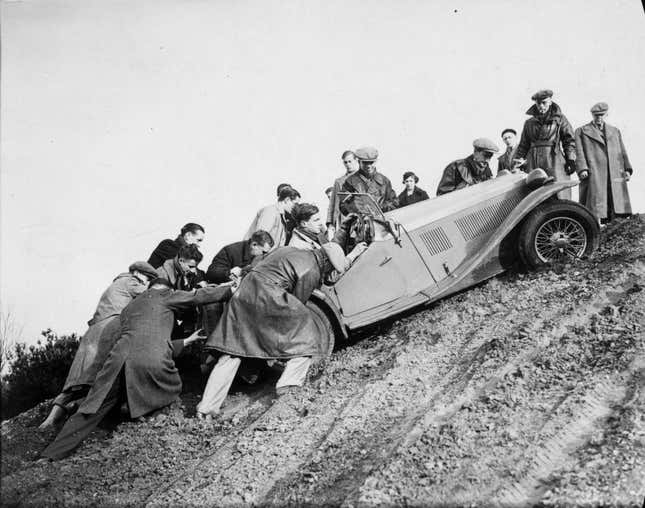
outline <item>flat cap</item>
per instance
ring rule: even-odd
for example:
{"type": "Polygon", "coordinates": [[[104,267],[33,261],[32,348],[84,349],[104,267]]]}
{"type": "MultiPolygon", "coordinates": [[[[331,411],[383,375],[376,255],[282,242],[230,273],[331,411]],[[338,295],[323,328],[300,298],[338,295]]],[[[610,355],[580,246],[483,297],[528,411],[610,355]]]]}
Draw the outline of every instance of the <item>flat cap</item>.
{"type": "Polygon", "coordinates": [[[590,110],[592,114],[599,114],[606,113],[608,110],[608,104],[604,102],[600,102],[592,106],[590,110]]]}
{"type": "Polygon", "coordinates": [[[514,134],[512,135],[517,135],[517,133],[515,129],[511,128],[507,128],[502,131],[501,136],[502,137],[508,132],[510,132],[514,134]]]}
{"type": "Polygon", "coordinates": [[[497,153],[499,149],[495,143],[489,139],[485,138],[478,138],[473,141],[473,147],[477,149],[489,152],[497,153]]]}
{"type": "Polygon", "coordinates": [[[367,146],[368,147],[362,147],[356,150],[355,154],[356,154],[357,159],[364,161],[376,161],[378,157],[378,152],[376,148],[371,147],[367,146]]]}
{"type": "Polygon", "coordinates": [[[533,95],[530,100],[536,101],[540,101],[553,96],[553,91],[548,89],[544,89],[546,90],[541,90],[533,94],[533,95]]]}
{"type": "Polygon", "coordinates": [[[128,269],[130,273],[137,271],[145,275],[150,279],[156,278],[158,276],[157,272],[152,265],[144,261],[136,261],[130,265],[128,269]]]}

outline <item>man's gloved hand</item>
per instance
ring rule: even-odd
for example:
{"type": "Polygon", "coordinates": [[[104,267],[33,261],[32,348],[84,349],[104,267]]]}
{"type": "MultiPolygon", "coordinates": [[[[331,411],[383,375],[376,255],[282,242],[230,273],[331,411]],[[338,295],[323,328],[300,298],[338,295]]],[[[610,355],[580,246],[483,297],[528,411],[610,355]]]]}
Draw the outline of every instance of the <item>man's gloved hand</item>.
{"type": "Polygon", "coordinates": [[[589,175],[589,172],[586,170],[582,170],[578,175],[580,181],[587,179],[589,175]]]}
{"type": "Polygon", "coordinates": [[[570,175],[576,172],[576,164],[575,160],[568,159],[565,163],[566,172],[569,176],[570,175]]]}

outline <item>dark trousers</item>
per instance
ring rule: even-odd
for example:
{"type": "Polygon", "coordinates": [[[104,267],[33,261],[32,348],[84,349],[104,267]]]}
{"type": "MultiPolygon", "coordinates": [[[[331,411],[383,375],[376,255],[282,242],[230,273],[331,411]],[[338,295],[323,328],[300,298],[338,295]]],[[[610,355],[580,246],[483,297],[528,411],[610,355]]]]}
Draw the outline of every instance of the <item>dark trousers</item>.
{"type": "Polygon", "coordinates": [[[124,370],[121,371],[96,413],[92,414],[88,414],[76,413],[67,421],[55,439],[41,454],[41,456],[55,460],[63,458],[69,455],[100,423],[111,410],[119,405],[126,398],[124,370]]]}

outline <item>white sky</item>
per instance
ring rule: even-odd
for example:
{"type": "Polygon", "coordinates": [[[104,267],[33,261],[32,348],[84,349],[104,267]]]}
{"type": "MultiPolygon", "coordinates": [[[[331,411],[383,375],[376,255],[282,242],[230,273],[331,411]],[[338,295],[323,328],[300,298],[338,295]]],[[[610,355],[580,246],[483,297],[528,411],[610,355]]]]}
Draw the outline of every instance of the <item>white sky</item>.
{"type": "Polygon", "coordinates": [[[574,128],[590,121],[589,107],[600,100],[610,103],[609,122],[620,128],[635,171],[629,187],[635,211],[645,212],[645,149],[642,138],[645,98],[645,35],[640,1],[463,1],[348,0],[338,1],[75,0],[61,1],[4,1],[1,8],[2,65],[1,86],[1,301],[24,327],[23,339],[31,343],[43,328],[83,333],[101,292],[134,260],[147,258],[160,239],[175,237],[181,225],[193,220],[206,226],[203,269],[223,245],[241,239],[257,209],[274,201],[276,184],[287,181],[300,190],[305,200],[326,206],[324,191],[341,172],[340,153],[369,143],[381,152],[379,167],[400,191],[402,172],[413,169],[421,177],[420,186],[433,194],[444,166],[470,153],[473,138],[486,136],[503,146],[499,134],[505,126],[521,130],[533,91],[550,87],[574,128]]]}

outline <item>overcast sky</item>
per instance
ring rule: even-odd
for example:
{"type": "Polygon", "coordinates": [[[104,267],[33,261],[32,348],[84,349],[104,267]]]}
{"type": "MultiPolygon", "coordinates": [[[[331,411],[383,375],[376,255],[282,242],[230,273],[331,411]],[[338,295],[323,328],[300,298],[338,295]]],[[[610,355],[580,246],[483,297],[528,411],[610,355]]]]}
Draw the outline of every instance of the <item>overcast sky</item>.
{"type": "Polygon", "coordinates": [[[174,238],[181,225],[192,220],[206,226],[203,269],[223,245],[241,239],[258,208],[274,201],[276,184],[287,181],[299,189],[305,200],[326,206],[324,191],[343,170],[339,158],[344,150],[368,144],[379,148],[379,167],[400,191],[402,172],[413,169],[421,178],[419,185],[433,194],[444,166],[470,153],[474,137],[491,137],[501,146],[500,133],[504,127],[522,128],[533,91],[548,87],[575,128],[590,120],[589,107],[600,100],[610,103],[609,122],[620,128],[635,171],[629,187],[635,211],[645,212],[645,146],[642,140],[645,105],[645,37],[643,9],[639,1],[417,1],[393,0],[293,1],[131,0],[3,1],[1,13],[1,301],[24,327],[22,340],[33,341],[41,329],[52,327],[59,333],[84,332],[102,291],[135,260],[145,260],[161,238],[174,238]]]}

